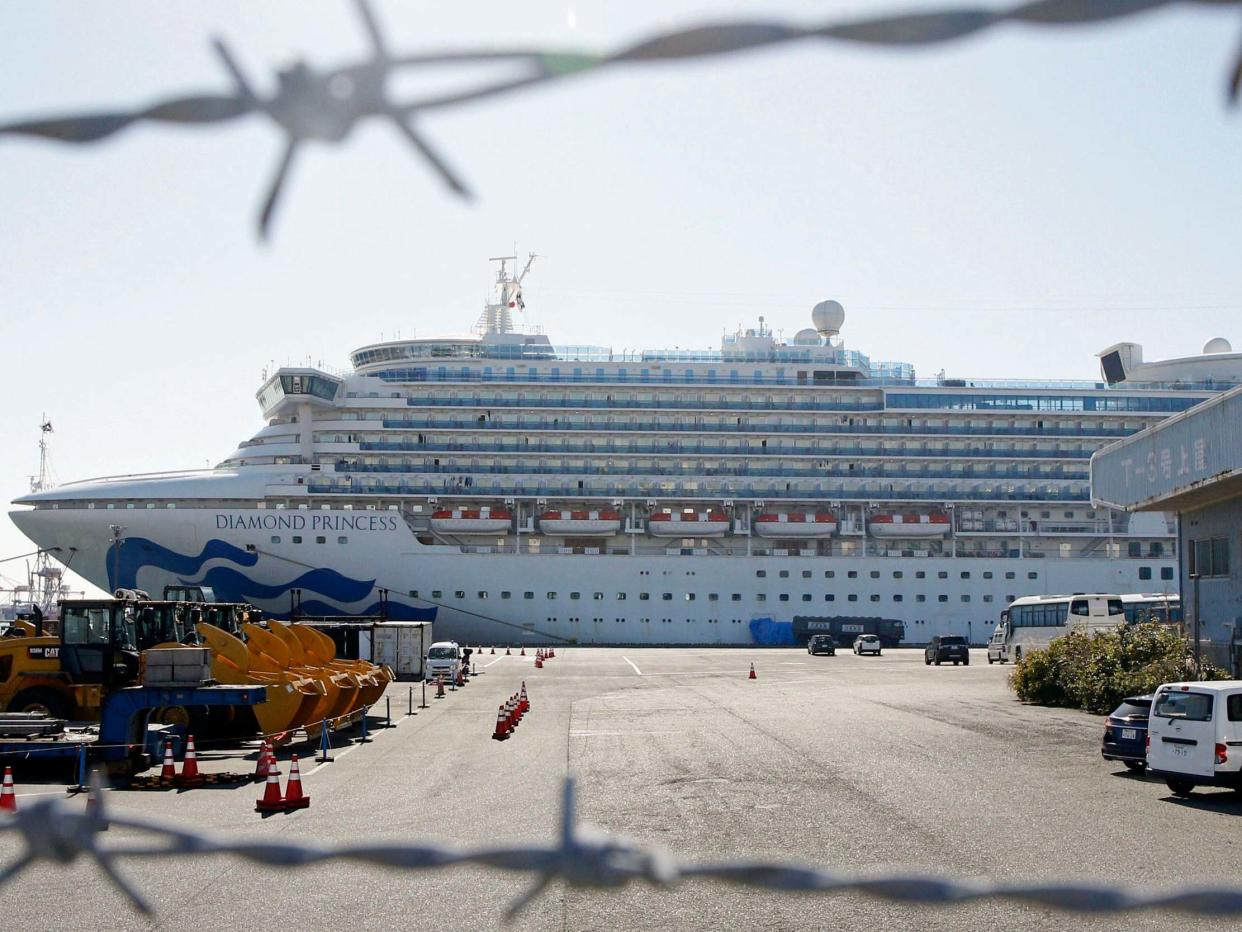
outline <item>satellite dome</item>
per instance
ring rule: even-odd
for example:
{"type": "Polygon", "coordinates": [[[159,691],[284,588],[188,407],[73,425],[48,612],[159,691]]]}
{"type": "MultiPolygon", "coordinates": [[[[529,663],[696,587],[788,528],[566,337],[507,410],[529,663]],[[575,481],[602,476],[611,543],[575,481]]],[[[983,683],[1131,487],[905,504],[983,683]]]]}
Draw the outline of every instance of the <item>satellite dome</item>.
{"type": "Polygon", "coordinates": [[[813,326],[820,335],[829,335],[838,333],[844,321],[845,313],[843,306],[835,300],[827,300],[819,303],[812,309],[812,318],[813,326]]]}
{"type": "Polygon", "coordinates": [[[816,330],[809,328],[798,331],[793,340],[794,344],[800,346],[816,346],[822,342],[819,334],[816,330]]]}
{"type": "Polygon", "coordinates": [[[1203,354],[1215,354],[1232,353],[1232,348],[1230,342],[1226,339],[1222,337],[1216,337],[1211,339],[1204,345],[1203,354]]]}

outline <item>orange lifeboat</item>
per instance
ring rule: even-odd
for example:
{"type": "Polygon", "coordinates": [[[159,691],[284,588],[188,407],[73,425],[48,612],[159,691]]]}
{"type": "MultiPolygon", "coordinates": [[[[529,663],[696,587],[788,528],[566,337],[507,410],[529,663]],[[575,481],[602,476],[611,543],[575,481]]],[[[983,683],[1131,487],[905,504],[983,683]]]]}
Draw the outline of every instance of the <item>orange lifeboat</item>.
{"type": "Polygon", "coordinates": [[[618,533],[621,526],[620,514],[615,511],[548,511],[540,514],[539,521],[542,532],[548,535],[572,537],[609,537],[618,533]]]}
{"type": "Polygon", "coordinates": [[[872,536],[878,538],[929,538],[946,536],[952,530],[949,515],[942,513],[923,514],[919,513],[881,513],[872,516],[868,522],[868,529],[872,536]]]}
{"type": "Polygon", "coordinates": [[[791,512],[789,513],[763,513],[754,518],[753,529],[758,536],[769,538],[814,538],[831,536],[838,528],[836,515],[830,512],[791,512]]]}
{"type": "Polygon", "coordinates": [[[507,509],[483,507],[479,509],[463,509],[439,510],[433,513],[430,520],[430,525],[433,530],[439,533],[458,535],[506,533],[509,529],[514,515],[507,509]]]}
{"type": "Polygon", "coordinates": [[[686,510],[676,513],[663,512],[651,515],[647,522],[650,535],[657,537],[721,537],[727,532],[729,525],[729,518],[724,512],[715,510],[703,511],[686,510]]]}

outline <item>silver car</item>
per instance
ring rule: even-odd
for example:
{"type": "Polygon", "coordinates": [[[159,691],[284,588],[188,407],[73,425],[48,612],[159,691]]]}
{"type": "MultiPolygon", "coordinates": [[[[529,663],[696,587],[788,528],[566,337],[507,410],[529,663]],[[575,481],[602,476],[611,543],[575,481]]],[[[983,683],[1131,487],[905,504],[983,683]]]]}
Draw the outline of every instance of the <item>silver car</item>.
{"type": "Polygon", "coordinates": [[[865,634],[857,637],[853,643],[853,652],[858,655],[866,654],[870,653],[880,657],[882,650],[882,645],[878,636],[870,634],[865,634]]]}

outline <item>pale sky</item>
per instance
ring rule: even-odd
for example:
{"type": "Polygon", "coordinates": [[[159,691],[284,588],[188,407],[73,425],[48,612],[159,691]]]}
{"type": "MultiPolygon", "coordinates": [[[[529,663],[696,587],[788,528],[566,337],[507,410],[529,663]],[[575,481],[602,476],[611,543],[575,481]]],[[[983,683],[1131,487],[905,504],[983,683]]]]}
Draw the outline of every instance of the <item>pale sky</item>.
{"type": "MultiPolygon", "coordinates": [[[[1192,354],[1218,334],[1241,346],[1242,111],[1226,107],[1224,85],[1240,38],[1237,11],[1189,5],[1098,27],[1004,28],[930,51],[890,51],[813,42],[687,64],[625,67],[428,116],[419,125],[478,194],[469,206],[453,199],[389,126],[365,124],[340,146],[312,146],[293,170],[269,245],[256,243],[253,220],[282,142],[261,116],[207,128],[136,127],[96,147],[73,147],[16,138],[0,139],[0,328],[8,393],[0,410],[5,500],[23,493],[36,466],[39,417],[51,418],[54,468],[60,480],[214,464],[262,425],[254,396],[265,364],[307,360],[345,368],[349,350],[384,336],[464,332],[475,321],[492,279],[487,257],[517,249],[541,254],[524,288],[530,318],[558,342],[626,347],[718,347],[721,332],[761,315],[788,335],[807,325],[812,304],[830,296],[846,305],[845,343],[877,359],[910,361],[921,377],[1097,379],[1096,351],[1124,339],[1144,344],[1147,359],[1192,354]]],[[[143,105],[170,94],[232,90],[208,40],[221,34],[261,88],[295,55],[331,67],[365,52],[364,35],[346,2],[51,2],[0,5],[0,119],[143,105]]],[[[375,0],[392,47],[404,52],[485,45],[602,50],[704,20],[765,18],[807,23],[910,9],[911,3],[762,2],[420,4],[375,0]]],[[[471,83],[482,72],[461,70],[403,77],[398,95],[471,83]]],[[[0,558],[32,549],[7,519],[0,522],[0,558]]],[[[23,579],[21,562],[0,564],[4,579],[23,579]]]]}

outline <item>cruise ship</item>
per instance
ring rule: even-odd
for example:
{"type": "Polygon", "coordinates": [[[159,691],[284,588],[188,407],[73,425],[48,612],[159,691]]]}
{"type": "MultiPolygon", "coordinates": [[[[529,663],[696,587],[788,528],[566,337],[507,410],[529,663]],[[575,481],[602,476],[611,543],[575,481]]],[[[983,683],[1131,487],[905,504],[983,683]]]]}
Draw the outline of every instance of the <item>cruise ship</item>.
{"type": "Polygon", "coordinates": [[[995,381],[955,378],[919,379],[909,364],[874,361],[843,343],[844,308],[831,299],[813,306],[808,326],[785,341],[765,321],[723,336],[719,350],[639,350],[554,345],[544,333],[519,327],[530,260],[498,259],[494,293],[469,336],[393,339],[354,350],[349,373],[288,366],[267,375],[257,393],[264,426],[210,470],[120,476],[66,484],[17,498],[11,517],[27,536],[102,589],[201,585],[230,600],[248,600],[274,616],[387,614],[390,618],[435,620],[438,635],[472,643],[701,644],[793,643],[796,619],[833,620],[846,633],[881,618],[912,645],[946,633],[984,640],[1005,604],[1020,596],[1078,591],[1176,592],[1177,531],[1170,518],[1112,511],[1091,502],[1087,467],[1092,452],[1242,381],[1242,357],[1217,338],[1197,357],[1144,363],[1139,345],[1122,343],[1100,353],[1101,382],[995,381]]]}

